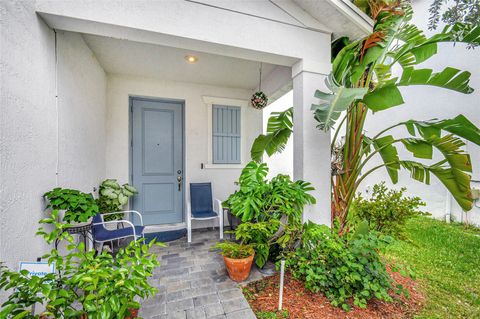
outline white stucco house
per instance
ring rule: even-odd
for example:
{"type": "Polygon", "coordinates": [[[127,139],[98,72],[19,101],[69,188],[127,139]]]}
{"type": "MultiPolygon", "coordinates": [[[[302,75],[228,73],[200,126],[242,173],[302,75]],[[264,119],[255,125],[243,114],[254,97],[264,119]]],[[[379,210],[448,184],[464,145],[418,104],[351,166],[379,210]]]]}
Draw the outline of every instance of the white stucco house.
{"type": "MultiPolygon", "coordinates": [[[[310,109],[314,90],[322,87],[330,68],[330,43],[333,37],[344,34],[357,39],[371,30],[370,20],[347,0],[210,0],[90,1],[0,0],[1,53],[0,132],[1,163],[0,168],[0,260],[11,266],[22,260],[33,260],[47,248],[34,235],[44,211],[43,193],[57,186],[94,192],[103,179],[112,178],[132,183],[139,189],[145,222],[152,227],[184,226],[189,183],[209,181],[213,184],[214,196],[222,199],[235,190],[234,182],[249,159],[249,148],[255,137],[262,132],[262,112],[249,106],[249,99],[259,84],[259,69],[262,65],[262,88],[273,100],[292,89],[295,111],[294,178],[313,180],[317,204],[305,211],[305,217],[320,222],[329,223],[330,207],[330,136],[315,129],[310,109]]],[[[195,227],[204,227],[210,224],[195,223],[195,227]]]]}

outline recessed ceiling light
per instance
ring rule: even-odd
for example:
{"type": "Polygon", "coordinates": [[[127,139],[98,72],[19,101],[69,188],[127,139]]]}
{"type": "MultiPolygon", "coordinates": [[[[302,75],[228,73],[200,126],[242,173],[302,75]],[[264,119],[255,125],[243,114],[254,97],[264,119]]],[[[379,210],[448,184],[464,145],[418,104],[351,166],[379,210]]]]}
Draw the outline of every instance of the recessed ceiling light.
{"type": "Polygon", "coordinates": [[[197,62],[198,61],[198,57],[191,55],[187,55],[186,57],[185,55],[185,60],[190,63],[192,63],[192,64],[197,62]]]}

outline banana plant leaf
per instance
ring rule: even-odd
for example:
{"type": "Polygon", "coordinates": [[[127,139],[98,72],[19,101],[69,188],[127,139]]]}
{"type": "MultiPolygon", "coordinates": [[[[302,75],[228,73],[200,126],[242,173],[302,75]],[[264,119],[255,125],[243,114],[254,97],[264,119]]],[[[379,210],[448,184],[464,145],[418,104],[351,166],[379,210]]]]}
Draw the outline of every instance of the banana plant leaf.
{"type": "Polygon", "coordinates": [[[397,85],[401,86],[416,85],[429,85],[436,86],[468,94],[473,92],[473,88],[469,87],[469,82],[471,73],[467,71],[461,71],[457,69],[449,67],[446,68],[442,71],[434,74],[432,69],[415,69],[412,67],[405,67],[400,80],[397,85]]]}
{"type": "Polygon", "coordinates": [[[340,51],[335,57],[332,63],[332,72],[333,76],[338,83],[344,84],[346,76],[350,71],[358,56],[359,47],[360,45],[360,41],[355,41],[344,47],[340,51]]]}
{"type": "Polygon", "coordinates": [[[388,173],[392,181],[395,185],[398,181],[398,170],[400,169],[398,152],[396,148],[393,144],[395,139],[390,135],[379,138],[375,139],[374,138],[373,143],[374,147],[379,153],[384,163],[387,164],[386,167],[388,173]]]}
{"type": "Polygon", "coordinates": [[[368,88],[347,88],[344,86],[340,86],[336,84],[332,74],[330,74],[325,81],[326,85],[333,93],[326,93],[319,90],[316,91],[315,96],[324,102],[317,105],[313,104],[311,108],[314,112],[316,120],[319,122],[318,127],[322,130],[327,131],[332,128],[342,112],[347,110],[354,100],[362,98],[367,92],[368,88]]]}
{"type": "Polygon", "coordinates": [[[463,115],[459,115],[454,118],[443,120],[438,120],[434,119],[427,121],[421,121],[411,120],[401,123],[404,124],[411,135],[416,136],[416,131],[425,139],[429,139],[435,137],[440,137],[442,129],[443,130],[458,136],[478,145],[480,145],[480,129],[477,127],[463,115]]]}
{"type": "Polygon", "coordinates": [[[438,73],[433,73],[432,69],[415,69],[412,67],[405,67],[400,80],[395,84],[391,82],[396,80],[392,80],[386,85],[378,87],[373,91],[366,94],[363,99],[366,105],[374,112],[384,110],[404,103],[401,93],[397,86],[422,85],[427,85],[436,86],[468,94],[473,92],[473,88],[469,87],[469,82],[471,73],[466,71],[461,71],[457,69],[449,67],[438,73]]]}
{"type": "MultiPolygon", "coordinates": [[[[388,53],[389,56],[393,57],[394,61],[398,61],[402,67],[405,67],[421,63],[428,59],[437,53],[437,43],[442,42],[462,42],[476,45],[480,45],[480,26],[470,26],[459,23],[452,25],[448,25],[443,29],[441,33],[435,35],[427,39],[422,40],[419,36],[416,40],[418,41],[408,42],[388,53]]],[[[400,39],[406,35],[404,33],[412,32],[406,28],[405,28],[395,36],[400,39]]]]}
{"type": "Polygon", "coordinates": [[[373,91],[368,93],[363,97],[363,101],[367,106],[370,109],[375,112],[385,110],[390,108],[396,106],[403,104],[404,102],[403,98],[397,86],[393,84],[389,84],[382,87],[378,87],[373,91]]]}
{"type": "Polygon", "coordinates": [[[458,169],[444,166],[445,161],[442,161],[430,166],[414,161],[400,161],[401,166],[410,171],[411,177],[420,182],[430,184],[430,174],[435,175],[445,187],[446,187],[463,210],[468,211],[472,209],[473,205],[473,201],[470,189],[470,175],[458,169]]]}
{"type": "Polygon", "coordinates": [[[432,159],[434,146],[442,154],[451,167],[459,171],[472,172],[472,167],[469,154],[464,153],[462,148],[465,144],[461,139],[450,134],[440,138],[438,137],[434,137],[426,140],[415,138],[409,138],[401,139],[402,142],[409,151],[417,158],[432,159]]]}
{"type": "Polygon", "coordinates": [[[283,151],[291,135],[293,128],[293,108],[290,108],[282,112],[273,112],[268,121],[267,128],[267,134],[263,135],[264,134],[259,135],[255,140],[251,148],[251,159],[257,162],[260,162],[265,151],[270,157],[275,153],[279,153],[283,151]]]}
{"type": "Polygon", "coordinates": [[[419,158],[428,159],[432,159],[433,155],[433,148],[432,144],[424,140],[415,138],[403,138],[405,139],[401,139],[401,141],[404,145],[406,149],[412,153],[415,157],[419,158]]]}

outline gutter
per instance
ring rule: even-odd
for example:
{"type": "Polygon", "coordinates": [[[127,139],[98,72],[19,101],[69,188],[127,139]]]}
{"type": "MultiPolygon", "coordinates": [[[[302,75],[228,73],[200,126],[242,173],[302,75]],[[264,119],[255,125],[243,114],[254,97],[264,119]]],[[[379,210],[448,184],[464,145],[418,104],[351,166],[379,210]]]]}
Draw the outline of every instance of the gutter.
{"type": "Polygon", "coordinates": [[[326,0],[330,5],[334,7],[363,31],[367,34],[371,33],[374,25],[374,21],[367,15],[358,8],[355,4],[348,0],[326,0]]]}

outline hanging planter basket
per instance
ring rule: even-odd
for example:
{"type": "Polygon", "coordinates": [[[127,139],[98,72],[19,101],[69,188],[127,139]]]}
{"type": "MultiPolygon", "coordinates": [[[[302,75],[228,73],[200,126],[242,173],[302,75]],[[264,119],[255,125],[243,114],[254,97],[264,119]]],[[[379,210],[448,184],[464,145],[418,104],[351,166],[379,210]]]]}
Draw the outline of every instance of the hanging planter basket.
{"type": "Polygon", "coordinates": [[[259,91],[255,93],[254,93],[251,99],[251,103],[253,107],[260,110],[266,107],[268,103],[268,98],[264,92],[260,91],[259,91]]]}

